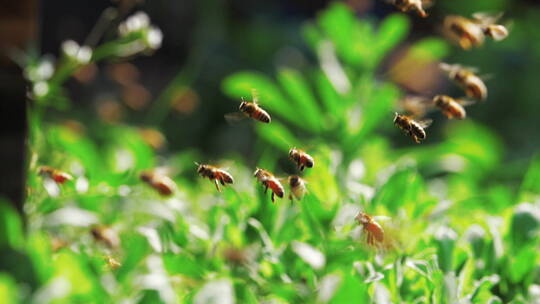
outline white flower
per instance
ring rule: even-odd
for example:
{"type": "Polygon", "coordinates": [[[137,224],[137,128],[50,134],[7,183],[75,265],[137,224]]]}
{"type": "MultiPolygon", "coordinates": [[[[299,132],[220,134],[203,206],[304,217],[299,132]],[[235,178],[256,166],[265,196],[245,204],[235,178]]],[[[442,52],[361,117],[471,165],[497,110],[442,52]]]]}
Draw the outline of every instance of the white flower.
{"type": "Polygon", "coordinates": [[[68,40],[63,42],[61,47],[64,54],[71,59],[81,64],[85,64],[91,61],[92,54],[92,49],[88,46],[81,46],[76,42],[72,40],[68,40]]]}
{"type": "Polygon", "coordinates": [[[34,84],[32,89],[34,96],[38,97],[42,97],[46,95],[49,91],[49,85],[44,81],[39,81],[34,84]]]}
{"type": "Polygon", "coordinates": [[[153,50],[160,48],[162,42],[163,36],[163,35],[160,29],[154,26],[151,26],[148,31],[146,37],[146,42],[149,48],[153,50]]]}
{"type": "Polygon", "coordinates": [[[139,31],[147,28],[150,24],[150,20],[147,14],[143,12],[138,12],[133,15],[127,18],[124,22],[119,25],[119,32],[121,36],[125,36],[133,32],[139,31]]]}

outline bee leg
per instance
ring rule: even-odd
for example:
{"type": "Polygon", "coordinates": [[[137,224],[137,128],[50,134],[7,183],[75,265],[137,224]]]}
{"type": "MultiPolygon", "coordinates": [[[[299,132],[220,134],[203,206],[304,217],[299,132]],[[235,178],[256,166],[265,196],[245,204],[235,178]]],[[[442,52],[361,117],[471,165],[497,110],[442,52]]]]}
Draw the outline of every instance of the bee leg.
{"type": "Polygon", "coordinates": [[[300,166],[300,171],[303,171],[305,167],[303,164],[300,166]]]}
{"type": "Polygon", "coordinates": [[[415,135],[412,135],[414,141],[418,144],[420,143],[420,142],[419,138],[415,135]]]}
{"type": "Polygon", "coordinates": [[[221,192],[218,181],[217,180],[216,178],[214,181],[216,187],[219,193],[220,192],[221,192]]]}
{"type": "Polygon", "coordinates": [[[266,184],[265,187],[264,193],[266,194],[268,189],[268,187],[266,184]]]}
{"type": "Polygon", "coordinates": [[[225,183],[223,179],[220,179],[220,183],[224,186],[225,186],[225,183]]]}
{"type": "Polygon", "coordinates": [[[274,204],[275,200],[274,197],[274,193],[272,190],[271,199],[274,204]]]}

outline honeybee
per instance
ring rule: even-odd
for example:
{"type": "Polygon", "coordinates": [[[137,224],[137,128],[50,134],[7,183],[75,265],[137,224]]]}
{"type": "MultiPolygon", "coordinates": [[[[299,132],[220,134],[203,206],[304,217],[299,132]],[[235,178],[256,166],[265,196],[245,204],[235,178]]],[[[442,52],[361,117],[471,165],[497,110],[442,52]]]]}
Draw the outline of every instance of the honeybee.
{"type": "Polygon", "coordinates": [[[157,191],[163,196],[171,196],[174,191],[176,187],[174,181],[167,176],[151,171],[145,171],[140,174],[141,180],[149,185],[157,191]]]}
{"type": "Polygon", "coordinates": [[[96,226],[91,229],[91,233],[94,239],[98,242],[100,242],[104,244],[108,247],[112,249],[118,248],[120,244],[120,240],[116,231],[109,227],[105,226],[96,226]]]}
{"type": "Polygon", "coordinates": [[[255,176],[260,183],[265,187],[265,194],[267,191],[269,187],[272,191],[271,199],[273,203],[274,201],[275,203],[274,195],[276,195],[280,198],[282,198],[284,194],[284,189],[282,185],[278,179],[271,173],[263,169],[257,168],[255,172],[254,173],[254,178],[255,176]]]}
{"type": "Polygon", "coordinates": [[[375,247],[379,244],[383,245],[382,244],[384,240],[384,231],[381,225],[374,220],[372,216],[362,212],[360,212],[355,218],[359,224],[363,226],[363,229],[367,235],[367,244],[375,247]]]}
{"type": "Polygon", "coordinates": [[[444,115],[449,119],[455,118],[460,120],[466,118],[466,112],[464,106],[472,104],[472,101],[461,99],[455,99],[449,96],[445,95],[436,95],[433,99],[434,105],[441,110],[444,115]]]}
{"type": "MultiPolygon", "coordinates": [[[[271,119],[270,115],[258,105],[258,96],[257,91],[253,89],[252,92],[252,102],[245,101],[242,97],[242,101],[239,107],[240,112],[246,116],[258,121],[265,123],[270,123],[271,119]]],[[[225,115],[225,118],[229,121],[234,121],[239,119],[243,116],[238,116],[239,113],[230,113],[225,115]]]]}
{"type": "Polygon", "coordinates": [[[308,154],[304,151],[296,148],[293,148],[289,150],[289,157],[292,161],[296,162],[297,165],[300,170],[303,171],[305,167],[310,168],[314,167],[314,159],[308,154]]]}
{"type": "Polygon", "coordinates": [[[496,41],[504,40],[508,35],[508,29],[503,25],[499,24],[495,24],[500,18],[503,14],[502,13],[496,14],[491,14],[481,12],[473,14],[473,18],[476,23],[481,27],[485,35],[496,41]]]}
{"type": "Polygon", "coordinates": [[[293,201],[293,197],[297,199],[297,200],[301,200],[304,196],[307,191],[306,186],[306,184],[304,180],[298,176],[289,176],[287,180],[288,183],[290,188],[291,192],[289,195],[289,199],[293,201]]]}
{"type": "Polygon", "coordinates": [[[40,166],[38,170],[38,174],[49,177],[53,180],[58,184],[63,184],[68,181],[70,181],[74,178],[69,174],[60,170],[47,166],[40,166]]]}
{"type": "Polygon", "coordinates": [[[444,30],[449,39],[458,43],[463,49],[467,50],[473,47],[478,47],[484,44],[485,36],[487,36],[497,41],[504,39],[508,36],[508,30],[503,25],[493,24],[500,18],[501,14],[493,16],[483,13],[477,13],[473,15],[473,19],[466,18],[461,16],[451,15],[446,17],[444,21],[444,30]]]}
{"type": "Polygon", "coordinates": [[[219,185],[220,182],[224,187],[227,184],[233,184],[234,182],[233,177],[229,173],[222,169],[209,165],[201,164],[197,164],[198,166],[197,171],[203,178],[206,177],[211,180],[213,180],[218,191],[221,192],[219,185]]]}
{"type": "Polygon", "coordinates": [[[410,136],[411,136],[416,143],[419,143],[426,138],[426,133],[424,129],[428,127],[432,123],[432,119],[427,119],[419,121],[414,120],[412,117],[396,113],[395,112],[394,124],[399,128],[406,132],[410,136]]]}
{"type": "Polygon", "coordinates": [[[105,258],[108,266],[111,270],[115,270],[122,266],[120,262],[119,262],[114,258],[111,256],[106,256],[105,258]]]}
{"type": "Polygon", "coordinates": [[[441,63],[440,68],[447,73],[449,78],[454,81],[464,89],[467,96],[479,100],[484,101],[487,97],[487,90],[486,86],[483,81],[479,76],[475,74],[475,68],[469,68],[456,64],[451,64],[441,63]]]}
{"type": "Polygon", "coordinates": [[[390,0],[391,3],[396,7],[403,12],[406,12],[415,10],[418,14],[420,16],[424,18],[428,16],[424,9],[424,6],[429,6],[431,3],[431,1],[421,0],[390,0]]]}

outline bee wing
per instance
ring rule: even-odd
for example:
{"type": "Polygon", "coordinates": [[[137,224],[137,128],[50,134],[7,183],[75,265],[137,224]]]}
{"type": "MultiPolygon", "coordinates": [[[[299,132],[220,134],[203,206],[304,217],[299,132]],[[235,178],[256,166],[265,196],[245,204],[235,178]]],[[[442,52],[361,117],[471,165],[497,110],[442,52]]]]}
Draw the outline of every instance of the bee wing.
{"type": "Polygon", "coordinates": [[[460,98],[456,99],[456,101],[457,102],[461,105],[465,107],[468,106],[469,106],[476,103],[476,101],[471,99],[463,98],[460,98]]]}
{"type": "Polygon", "coordinates": [[[252,102],[254,103],[258,103],[259,101],[259,94],[257,89],[253,89],[251,90],[252,98],[252,102]]]}
{"type": "Polygon", "coordinates": [[[246,117],[245,115],[239,112],[232,112],[224,115],[225,120],[230,124],[238,123],[239,122],[245,119],[246,117]]]}
{"type": "Polygon", "coordinates": [[[421,0],[422,7],[425,9],[428,8],[432,7],[434,4],[432,0],[421,0]]]}
{"type": "Polygon", "coordinates": [[[478,23],[482,25],[486,25],[493,24],[502,17],[503,13],[499,13],[495,14],[484,12],[477,12],[472,15],[473,19],[478,23]]]}
{"type": "Polygon", "coordinates": [[[426,128],[427,128],[432,124],[433,120],[431,119],[421,119],[423,120],[418,120],[417,122],[421,127],[425,129],[426,128]]]}
{"type": "Polygon", "coordinates": [[[400,109],[410,114],[414,118],[418,118],[423,117],[426,113],[434,110],[433,103],[432,105],[432,100],[426,97],[410,95],[405,97],[399,101],[400,109]]]}

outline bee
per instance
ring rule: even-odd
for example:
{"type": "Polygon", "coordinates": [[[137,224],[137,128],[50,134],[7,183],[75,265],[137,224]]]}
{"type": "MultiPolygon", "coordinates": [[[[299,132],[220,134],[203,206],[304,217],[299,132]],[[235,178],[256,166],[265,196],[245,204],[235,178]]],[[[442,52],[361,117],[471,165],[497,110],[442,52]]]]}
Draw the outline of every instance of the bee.
{"type": "Polygon", "coordinates": [[[464,89],[467,96],[471,98],[478,100],[483,101],[487,98],[487,90],[486,86],[481,78],[475,74],[476,69],[472,68],[468,68],[457,64],[451,64],[441,63],[440,68],[447,73],[449,78],[454,81],[464,89]]]}
{"type": "Polygon", "coordinates": [[[267,171],[263,169],[257,168],[255,172],[254,173],[254,178],[255,176],[260,183],[265,187],[265,194],[267,191],[269,187],[272,191],[271,199],[273,203],[274,202],[275,202],[274,196],[276,195],[280,198],[282,198],[284,194],[284,189],[281,183],[280,182],[274,175],[267,171]]]}
{"type": "MultiPolygon", "coordinates": [[[[257,91],[253,89],[252,92],[252,102],[245,101],[242,97],[242,101],[239,107],[240,112],[246,116],[258,121],[265,123],[270,123],[271,119],[270,115],[258,105],[258,96],[257,91]]],[[[231,121],[236,121],[241,119],[242,115],[239,113],[230,113],[225,115],[226,120],[231,121]]]]}
{"type": "Polygon", "coordinates": [[[306,186],[306,184],[304,180],[298,176],[289,176],[287,180],[288,183],[290,188],[291,192],[289,195],[289,199],[292,200],[295,198],[300,201],[304,196],[307,191],[306,186]]]}
{"type": "Polygon", "coordinates": [[[233,184],[234,182],[233,177],[229,173],[222,169],[209,165],[201,164],[197,164],[198,166],[197,171],[203,178],[206,177],[211,180],[213,180],[218,191],[221,192],[219,185],[220,182],[224,187],[227,184],[233,184]]]}
{"type": "Polygon", "coordinates": [[[451,15],[446,17],[443,24],[444,30],[449,39],[458,43],[463,49],[467,50],[473,47],[478,47],[483,45],[486,35],[494,40],[499,41],[508,36],[508,31],[506,27],[495,23],[503,14],[499,14],[494,16],[483,13],[475,13],[472,20],[461,16],[451,15]]]}
{"type": "Polygon", "coordinates": [[[473,14],[473,19],[482,29],[485,35],[496,41],[504,40],[508,35],[508,30],[505,26],[500,24],[495,23],[502,17],[502,13],[492,15],[487,13],[480,12],[473,14]]]}
{"type": "Polygon", "coordinates": [[[363,226],[363,229],[367,235],[367,241],[368,245],[374,246],[374,247],[378,245],[383,243],[384,239],[384,231],[381,225],[374,220],[372,216],[362,212],[360,212],[355,218],[359,224],[363,226]]]}
{"type": "Polygon", "coordinates": [[[424,129],[428,127],[432,123],[432,119],[427,119],[419,121],[414,120],[412,117],[396,113],[395,112],[394,124],[399,128],[406,132],[410,136],[411,136],[416,143],[419,143],[426,138],[426,133],[424,129]]]}
{"type": "Polygon", "coordinates": [[[472,101],[461,99],[455,99],[449,96],[445,95],[436,95],[433,99],[434,105],[441,110],[444,115],[449,119],[455,118],[460,120],[466,118],[466,112],[464,106],[472,104],[472,101]]]}
{"type": "Polygon", "coordinates": [[[149,185],[157,191],[163,196],[171,196],[174,191],[176,187],[174,181],[167,176],[151,171],[145,171],[140,174],[141,180],[149,185]]]}
{"type": "Polygon", "coordinates": [[[91,229],[91,233],[94,239],[98,242],[100,242],[104,244],[108,247],[112,249],[118,248],[120,244],[120,240],[116,231],[109,227],[105,226],[96,226],[91,229]]]}
{"type": "Polygon", "coordinates": [[[396,7],[403,12],[414,11],[416,11],[420,17],[425,18],[428,16],[428,15],[424,9],[424,6],[429,6],[431,3],[431,1],[421,0],[390,0],[391,3],[396,7]]]}
{"type": "Polygon", "coordinates": [[[116,259],[111,256],[107,256],[105,257],[107,265],[111,270],[115,270],[122,266],[122,264],[116,260],[116,259]]]}
{"type": "Polygon", "coordinates": [[[483,45],[485,37],[484,32],[481,26],[473,20],[460,16],[454,15],[450,15],[445,18],[443,24],[444,30],[449,39],[458,43],[463,49],[468,50],[474,47],[478,47],[483,45]]]}
{"type": "Polygon", "coordinates": [[[69,174],[60,170],[47,166],[40,166],[38,170],[38,174],[45,176],[52,179],[52,180],[58,184],[63,184],[68,181],[70,181],[74,178],[69,174]]]}
{"type": "Polygon", "coordinates": [[[303,171],[305,167],[310,168],[314,167],[314,159],[308,154],[304,151],[296,148],[293,148],[289,150],[289,159],[290,159],[295,162],[300,170],[303,171]]]}

